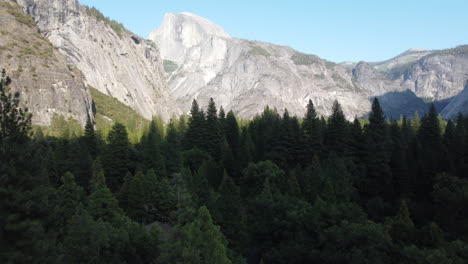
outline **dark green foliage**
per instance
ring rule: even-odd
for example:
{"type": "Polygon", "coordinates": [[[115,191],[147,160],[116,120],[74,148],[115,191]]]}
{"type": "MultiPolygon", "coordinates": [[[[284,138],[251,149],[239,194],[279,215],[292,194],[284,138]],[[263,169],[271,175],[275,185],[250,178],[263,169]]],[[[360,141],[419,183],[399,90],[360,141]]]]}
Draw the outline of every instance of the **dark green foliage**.
{"type": "Polygon", "coordinates": [[[337,100],[333,103],[332,114],[328,121],[326,134],[325,141],[325,147],[329,153],[334,152],[340,156],[345,155],[348,150],[348,140],[347,136],[348,124],[342,110],[341,106],[337,100]]]}
{"type": "Polygon", "coordinates": [[[229,176],[225,172],[220,186],[218,192],[221,194],[216,203],[216,214],[217,222],[221,227],[224,234],[230,242],[231,248],[240,251],[243,247],[245,245],[246,235],[244,231],[245,225],[245,214],[239,188],[229,176]]]}
{"type": "Polygon", "coordinates": [[[92,179],[91,180],[91,192],[89,198],[88,205],[88,209],[90,214],[95,220],[99,220],[108,222],[113,223],[120,223],[123,219],[123,213],[122,209],[118,205],[117,200],[113,194],[107,186],[104,179],[104,175],[101,169],[99,169],[99,164],[100,163],[96,162],[92,179]]]}
{"type": "Polygon", "coordinates": [[[31,116],[28,112],[28,109],[24,109],[19,106],[19,97],[20,95],[18,91],[13,95],[7,91],[8,86],[11,81],[6,75],[5,70],[2,70],[0,77],[0,139],[2,143],[10,141],[11,142],[20,142],[26,139],[31,129],[31,116]]]}
{"type": "MultiPolygon", "coordinates": [[[[387,121],[378,101],[374,101],[368,122],[355,119],[352,124],[346,120],[339,104],[335,102],[332,116],[327,119],[318,117],[310,100],[304,120],[299,120],[285,111],[281,117],[275,109],[267,108],[252,120],[237,120],[233,112],[217,111],[212,99],[205,114],[194,101],[188,124],[185,116],[171,120],[166,126],[157,117],[144,129],[139,129],[130,143],[125,125],[115,124],[104,142],[100,128],[95,131],[91,119],[87,122],[83,136],[63,134],[61,138],[41,135],[40,129],[30,138],[29,115],[19,109],[17,98],[4,94],[1,98],[0,213],[0,262],[6,263],[305,263],[465,263],[468,258],[468,213],[468,185],[466,172],[468,168],[468,119],[460,115],[455,122],[449,121],[444,129],[434,107],[419,121],[402,118],[398,121],[387,121]]],[[[2,77],[2,93],[8,80],[2,77]]]]}
{"type": "Polygon", "coordinates": [[[166,174],[166,168],[164,162],[164,158],[161,154],[162,133],[163,132],[159,130],[155,120],[152,120],[150,124],[148,132],[142,137],[140,144],[140,148],[143,155],[143,165],[148,169],[152,168],[156,171],[161,174],[166,174]]]}
{"type": "Polygon", "coordinates": [[[233,112],[229,111],[226,117],[226,119],[225,132],[227,141],[236,158],[239,151],[240,143],[240,137],[239,133],[240,133],[237,121],[235,116],[233,112]]]}
{"type": "Polygon", "coordinates": [[[384,215],[388,205],[385,203],[393,196],[392,181],[392,172],[389,163],[390,159],[389,150],[390,143],[388,133],[388,126],[385,120],[385,116],[380,106],[378,99],[375,98],[372,105],[372,110],[369,116],[369,124],[364,127],[364,134],[367,154],[365,158],[366,168],[367,174],[364,180],[361,194],[368,199],[367,205],[373,217],[377,215],[384,215]]]}
{"type": "Polygon", "coordinates": [[[47,229],[47,224],[49,220],[50,207],[49,203],[50,193],[50,184],[47,178],[47,174],[35,160],[39,161],[28,137],[30,129],[30,116],[27,110],[19,107],[19,92],[13,96],[6,91],[10,81],[5,75],[3,70],[0,79],[0,201],[0,263],[42,263],[47,262],[54,257],[52,252],[55,242],[55,238],[47,229]]]}
{"type": "Polygon", "coordinates": [[[323,140],[322,135],[322,128],[318,117],[315,110],[312,100],[309,100],[307,107],[306,115],[305,115],[302,126],[303,140],[303,147],[301,160],[302,164],[308,164],[316,154],[317,156],[321,153],[322,149],[323,140]]]}
{"type": "Polygon", "coordinates": [[[182,259],[183,263],[204,264],[225,264],[232,263],[227,256],[227,242],[220,230],[219,226],[213,224],[210,213],[207,208],[203,206],[198,210],[198,214],[193,222],[184,226],[183,231],[184,238],[182,244],[182,259]]]}
{"type": "Polygon", "coordinates": [[[96,157],[98,153],[98,140],[96,134],[95,135],[94,125],[90,118],[88,117],[85,127],[85,131],[82,140],[87,149],[88,153],[90,154],[92,158],[96,158],[96,157]]]}
{"type": "Polygon", "coordinates": [[[103,165],[107,183],[109,187],[113,192],[117,192],[120,188],[123,183],[124,178],[129,170],[130,164],[130,147],[127,132],[125,126],[117,122],[112,128],[107,137],[108,144],[107,144],[102,157],[103,165]]]}
{"type": "Polygon", "coordinates": [[[205,150],[218,162],[221,158],[221,146],[222,140],[221,133],[222,133],[220,125],[218,119],[217,111],[214,100],[210,98],[206,114],[206,119],[205,136],[203,145],[203,149],[205,150]]]}
{"type": "Polygon", "coordinates": [[[55,212],[56,214],[56,221],[57,227],[60,231],[63,238],[67,226],[72,217],[75,213],[76,209],[78,205],[84,203],[84,191],[81,187],[76,184],[73,174],[67,172],[62,178],[62,185],[58,188],[57,192],[57,196],[60,199],[57,199],[55,212]]]}
{"type": "Polygon", "coordinates": [[[109,238],[102,226],[103,222],[95,222],[90,215],[82,205],[77,207],[76,212],[71,219],[68,229],[67,235],[64,241],[64,254],[65,252],[64,260],[70,263],[96,263],[104,261],[103,254],[104,249],[108,246],[109,238]]]}
{"type": "Polygon", "coordinates": [[[204,149],[204,143],[206,130],[205,129],[205,115],[202,109],[200,109],[198,104],[196,100],[193,100],[192,106],[190,112],[190,117],[188,123],[188,127],[184,137],[183,145],[185,149],[195,148],[204,149]]]}
{"type": "Polygon", "coordinates": [[[123,186],[119,194],[120,205],[126,212],[129,217],[138,222],[146,224],[152,223],[155,221],[167,222],[169,220],[170,212],[175,206],[175,202],[171,188],[165,176],[156,176],[153,170],[150,170],[145,174],[137,172],[135,176],[128,174],[126,178],[123,186]]]}

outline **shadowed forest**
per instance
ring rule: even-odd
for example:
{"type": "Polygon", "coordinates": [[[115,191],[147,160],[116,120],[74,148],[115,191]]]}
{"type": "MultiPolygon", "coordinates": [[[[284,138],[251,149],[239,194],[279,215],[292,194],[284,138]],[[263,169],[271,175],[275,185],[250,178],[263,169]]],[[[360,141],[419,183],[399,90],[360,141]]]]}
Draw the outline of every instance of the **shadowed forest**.
{"type": "Polygon", "coordinates": [[[442,121],[433,105],[422,118],[388,120],[375,98],[368,120],[347,121],[338,102],[334,103],[332,116],[318,117],[311,101],[303,117],[290,116],[286,110],[283,114],[268,108],[251,120],[239,120],[233,112],[226,113],[211,100],[205,111],[194,99],[189,116],[182,116],[165,124],[154,119],[145,130],[137,142],[130,141],[126,126],[116,122],[104,136],[89,118],[82,136],[47,136],[41,129],[32,130],[30,113],[19,106],[19,94],[10,94],[8,87],[10,81],[3,72],[0,88],[0,263],[255,263],[415,263],[420,264],[466,263],[468,256],[468,119],[461,115],[455,120],[442,121]]]}

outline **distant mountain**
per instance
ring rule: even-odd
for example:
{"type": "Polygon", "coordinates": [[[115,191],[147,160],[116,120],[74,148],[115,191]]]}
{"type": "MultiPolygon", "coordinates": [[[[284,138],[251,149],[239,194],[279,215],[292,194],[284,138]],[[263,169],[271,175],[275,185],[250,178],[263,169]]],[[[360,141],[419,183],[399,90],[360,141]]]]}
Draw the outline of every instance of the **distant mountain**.
{"type": "Polygon", "coordinates": [[[267,105],[280,111],[287,108],[290,113],[303,116],[308,99],[313,101],[320,115],[329,115],[334,100],[339,100],[348,119],[365,116],[369,113],[371,99],[379,97],[389,118],[398,118],[400,114],[411,115],[414,111],[425,112],[428,103],[435,102],[445,118],[451,118],[459,112],[467,112],[465,92],[460,94],[468,81],[468,45],[446,50],[411,49],[391,59],[381,62],[349,62],[337,64],[325,60],[315,55],[301,53],[289,47],[231,37],[218,25],[192,13],[166,14],[160,28],[154,30],[146,40],[130,32],[117,22],[109,19],[95,9],[83,6],[76,0],[16,0],[23,9],[23,14],[15,1],[0,0],[1,19],[6,26],[0,33],[0,56],[5,67],[15,74],[18,79],[12,86],[24,94],[24,104],[33,110],[36,124],[48,125],[54,113],[76,119],[83,123],[91,112],[92,102],[87,85],[94,87],[101,93],[115,98],[149,120],[153,115],[160,115],[167,121],[172,115],[188,112],[193,99],[197,99],[203,107],[212,96],[218,105],[233,111],[241,117],[250,118],[263,110],[267,105]],[[41,52],[36,52],[35,41],[48,48],[55,60],[44,60],[41,52]],[[19,18],[7,10],[13,5],[19,18]],[[38,87],[44,93],[28,87],[38,87]],[[24,68],[27,64],[29,71],[27,75],[24,68]],[[50,70],[42,69],[49,64],[50,70]]]}
{"type": "Polygon", "coordinates": [[[232,38],[217,25],[194,14],[184,13],[180,14],[166,14],[160,28],[152,32],[150,37],[157,45],[165,62],[170,93],[176,98],[180,108],[184,111],[188,111],[192,100],[197,99],[204,105],[212,96],[217,103],[227,109],[233,110],[242,117],[251,117],[262,111],[265,106],[275,107],[280,111],[286,108],[294,114],[303,115],[307,101],[311,99],[316,106],[319,113],[325,115],[330,114],[333,101],[337,99],[342,105],[347,116],[351,117],[365,115],[370,107],[369,97],[395,90],[384,86],[378,91],[374,90],[370,91],[353,78],[352,71],[313,55],[304,54],[287,47],[260,42],[232,38]]]}
{"type": "Polygon", "coordinates": [[[170,93],[176,98],[179,106],[184,111],[188,111],[193,97],[205,104],[211,96],[226,109],[231,109],[244,117],[252,117],[267,105],[280,109],[286,108],[295,114],[302,115],[305,110],[306,102],[311,98],[321,115],[328,115],[333,101],[336,99],[341,103],[348,118],[365,115],[369,111],[370,101],[373,97],[381,97],[387,94],[393,95],[386,98],[386,102],[392,117],[410,111],[424,112],[428,108],[425,103],[443,100],[445,105],[463,89],[465,77],[465,66],[468,60],[462,53],[449,50],[437,51],[418,49],[411,49],[391,59],[381,62],[348,62],[337,64],[326,61],[315,55],[304,54],[287,47],[267,43],[231,38],[220,26],[194,14],[183,13],[181,14],[166,14],[160,28],[152,32],[149,38],[155,42],[160,49],[165,65],[170,93]]]}
{"type": "Polygon", "coordinates": [[[385,61],[379,62],[371,63],[374,67],[374,68],[383,73],[391,79],[397,78],[406,71],[406,70],[420,59],[425,56],[434,52],[430,50],[426,50],[418,48],[412,48],[395,57],[385,61]]]}

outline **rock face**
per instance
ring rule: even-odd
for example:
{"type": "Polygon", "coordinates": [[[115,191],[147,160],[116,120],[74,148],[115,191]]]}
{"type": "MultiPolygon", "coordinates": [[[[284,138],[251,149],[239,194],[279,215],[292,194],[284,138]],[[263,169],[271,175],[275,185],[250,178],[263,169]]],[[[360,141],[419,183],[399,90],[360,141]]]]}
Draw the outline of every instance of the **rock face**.
{"type": "MultiPolygon", "coordinates": [[[[158,46],[167,67],[169,89],[183,111],[188,111],[193,97],[205,105],[210,97],[214,98],[218,105],[222,105],[225,109],[232,110],[242,117],[249,118],[262,111],[265,106],[275,107],[281,111],[286,108],[291,112],[302,116],[309,98],[313,101],[319,114],[330,115],[332,103],[336,99],[342,104],[344,111],[348,117],[364,115],[370,107],[369,96],[379,93],[374,91],[370,94],[365,88],[357,85],[350,70],[312,55],[302,54],[290,48],[265,43],[232,38],[217,25],[193,14],[183,13],[181,14],[166,14],[163,22],[160,28],[151,33],[150,37],[158,46]]],[[[385,92],[385,86],[381,92],[385,92]]]]}
{"type": "Polygon", "coordinates": [[[11,89],[21,92],[21,105],[28,107],[33,116],[32,123],[39,125],[46,126],[50,125],[54,114],[77,120],[84,125],[88,116],[92,117],[92,100],[90,94],[83,81],[80,71],[68,63],[65,57],[44,37],[37,33],[37,29],[33,20],[24,14],[20,6],[14,1],[0,0],[0,69],[4,68],[12,79],[11,89]]]}
{"type": "Polygon", "coordinates": [[[84,74],[85,82],[102,92],[115,98],[138,111],[143,117],[150,118],[154,115],[160,115],[166,120],[173,114],[180,113],[168,93],[158,49],[152,42],[143,39],[128,31],[119,24],[106,18],[96,10],[81,6],[77,0],[17,0],[23,7],[26,13],[33,17],[42,33],[67,57],[69,63],[73,64],[84,74]]]}
{"type": "Polygon", "coordinates": [[[419,97],[435,101],[452,98],[458,95],[463,89],[468,79],[468,46],[461,46],[459,47],[435,52],[423,57],[409,67],[407,71],[402,74],[397,80],[401,82],[401,86],[414,92],[419,97]]]}
{"type": "Polygon", "coordinates": [[[443,117],[448,119],[452,119],[456,118],[459,113],[463,114],[464,115],[468,115],[468,81],[465,86],[465,89],[457,96],[443,109],[442,113],[441,113],[443,117]]]}
{"type": "Polygon", "coordinates": [[[422,101],[448,100],[460,93],[466,80],[468,58],[462,52],[450,50],[440,51],[432,51],[413,49],[384,62],[370,63],[365,62],[336,64],[324,60],[314,55],[303,54],[287,47],[258,42],[232,38],[217,25],[205,19],[190,13],[166,14],[160,28],[152,32],[149,38],[155,42],[160,49],[164,64],[170,92],[176,99],[179,106],[185,113],[189,110],[192,99],[197,99],[204,106],[212,96],[217,103],[243,117],[249,118],[261,111],[267,105],[281,109],[287,108],[290,112],[302,116],[309,98],[313,101],[319,114],[326,115],[330,114],[332,103],[336,99],[341,103],[348,118],[365,116],[370,110],[370,102],[373,97],[380,97],[391,112],[390,116],[394,117],[416,111],[424,112],[428,106],[422,101]]]}

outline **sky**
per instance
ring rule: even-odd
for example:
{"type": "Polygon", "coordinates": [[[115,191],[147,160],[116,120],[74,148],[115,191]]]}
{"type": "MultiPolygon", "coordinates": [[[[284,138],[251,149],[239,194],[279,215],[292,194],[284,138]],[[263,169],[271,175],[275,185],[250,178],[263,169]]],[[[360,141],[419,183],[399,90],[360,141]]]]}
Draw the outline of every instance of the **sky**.
{"type": "Polygon", "coordinates": [[[96,7],[105,15],[122,23],[126,28],[146,39],[152,30],[158,28],[162,21],[165,13],[173,13],[190,12],[206,18],[221,26],[232,37],[261,41],[282,45],[286,45],[305,53],[314,54],[333,62],[354,61],[382,61],[395,56],[411,48],[438,49],[450,48],[468,43],[468,0],[307,0],[270,1],[260,0],[234,0],[230,1],[192,0],[167,0],[163,1],[147,0],[79,0],[83,4],[96,7]]]}

